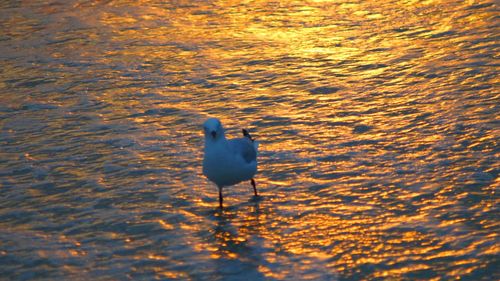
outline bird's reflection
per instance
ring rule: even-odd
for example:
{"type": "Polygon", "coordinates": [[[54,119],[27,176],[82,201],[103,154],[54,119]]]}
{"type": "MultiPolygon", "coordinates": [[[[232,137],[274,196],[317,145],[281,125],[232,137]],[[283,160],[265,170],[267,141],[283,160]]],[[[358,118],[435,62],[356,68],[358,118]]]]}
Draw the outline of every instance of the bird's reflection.
{"type": "Polygon", "coordinates": [[[251,203],[224,209],[218,211],[215,215],[216,222],[213,233],[215,241],[219,248],[213,253],[217,260],[217,266],[219,271],[234,274],[244,273],[246,275],[250,274],[256,278],[262,278],[263,276],[259,269],[262,265],[263,257],[261,256],[262,250],[258,248],[262,246],[260,245],[261,235],[260,230],[262,229],[261,218],[262,213],[259,200],[252,200],[251,203]]]}

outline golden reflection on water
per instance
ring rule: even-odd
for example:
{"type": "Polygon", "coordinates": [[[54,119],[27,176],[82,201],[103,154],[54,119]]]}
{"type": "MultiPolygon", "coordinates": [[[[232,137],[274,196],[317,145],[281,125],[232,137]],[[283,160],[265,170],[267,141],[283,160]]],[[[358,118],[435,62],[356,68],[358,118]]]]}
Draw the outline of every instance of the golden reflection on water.
{"type": "MultiPolygon", "coordinates": [[[[465,98],[449,99],[438,91],[454,91],[458,84],[465,87],[478,81],[476,76],[461,78],[475,67],[464,67],[454,73],[447,72],[461,57],[468,40],[481,38],[481,34],[465,38],[455,35],[456,30],[469,30],[491,24],[492,13],[466,13],[467,4],[449,1],[400,1],[395,3],[330,1],[285,1],[279,3],[227,1],[171,7],[153,7],[148,0],[133,3],[117,1],[97,10],[68,12],[86,27],[97,27],[98,32],[85,32],[85,42],[104,41],[105,47],[86,46],[77,57],[96,57],[97,64],[114,65],[118,69],[132,69],[140,83],[118,72],[105,73],[100,79],[113,81],[112,86],[101,91],[89,90],[99,101],[110,105],[110,110],[97,117],[107,121],[122,118],[146,128],[148,136],[158,136],[174,150],[191,152],[199,163],[202,155],[196,145],[202,144],[199,128],[185,125],[194,119],[198,122],[208,115],[219,115],[228,129],[247,124],[252,113],[260,119],[251,125],[262,142],[262,166],[258,179],[264,198],[262,202],[245,203],[251,191],[239,186],[228,201],[238,207],[215,214],[211,223],[195,212],[172,207],[187,220],[174,225],[162,219],[142,220],[166,231],[182,230],[186,233],[198,233],[208,226],[209,236],[186,242],[197,253],[207,252],[212,260],[240,260],[258,263],[256,270],[270,278],[285,279],[293,268],[278,272],[268,265],[285,263],[283,255],[307,257],[304,267],[315,261],[331,271],[348,272],[361,266],[386,264],[388,268],[371,273],[373,278],[403,276],[408,273],[428,270],[433,260],[450,257],[467,257],[454,260],[455,269],[447,273],[452,278],[479,268],[478,259],[467,258],[483,241],[472,243],[465,247],[454,246],[452,237],[433,234],[450,231],[470,230],[467,217],[437,219],[440,209],[461,205],[472,193],[464,192],[451,196],[462,176],[451,174],[447,169],[475,163],[453,163],[443,168],[428,163],[441,160],[433,154],[451,145],[460,150],[458,137],[473,139],[466,156],[476,159],[473,149],[486,143],[490,150],[496,142],[494,134],[481,137],[450,135],[449,131],[468,115],[494,109],[495,105],[473,108],[468,112],[456,112],[465,98]],[[263,239],[263,252],[250,254],[256,236],[263,239]],[[317,160],[321,156],[343,156],[330,160],[317,160]],[[150,100],[148,94],[160,95],[160,100],[150,100]],[[140,114],[156,108],[159,114],[140,114]],[[431,179],[442,174],[442,183],[431,179]],[[295,161],[281,162],[279,156],[295,161]],[[439,11],[448,9],[455,12],[443,14],[439,11]],[[433,197],[415,200],[430,193],[433,197]],[[294,131],[291,137],[283,128],[294,131]]],[[[208,198],[214,195],[195,168],[187,167],[194,176],[171,180],[182,188],[175,196],[202,209],[212,209],[214,205],[208,198]]],[[[155,151],[128,151],[146,166],[182,170],[168,165],[178,160],[155,151]]],[[[68,46],[43,51],[57,59],[74,54],[74,49],[68,46]]],[[[137,259],[170,261],[171,257],[153,252],[138,253],[137,259]]],[[[164,278],[186,278],[186,272],[155,268],[164,278]]],[[[142,244],[119,233],[108,233],[110,239],[123,239],[129,249],[142,244]]],[[[475,205],[480,211],[490,211],[499,201],[493,200],[475,205]]],[[[88,178],[90,174],[74,166],[70,173],[77,178],[88,178]]],[[[70,249],[56,255],[87,255],[83,250],[70,249]]],[[[499,254],[499,246],[492,245],[482,254],[499,254]]],[[[8,30],[13,36],[24,33],[23,26],[8,30]]],[[[9,76],[18,76],[14,69],[7,67],[3,71],[9,76]]],[[[485,220],[486,228],[498,228],[498,224],[485,220]]],[[[496,191],[492,185],[483,189],[494,196],[496,191]]],[[[485,240],[494,241],[499,235],[491,233],[485,240]]],[[[496,83],[498,78],[481,77],[487,82],[496,83]]],[[[31,190],[33,197],[42,196],[42,191],[31,190]]],[[[33,162],[38,156],[26,154],[25,158],[33,162]]],[[[96,182],[107,185],[104,175],[96,182]]],[[[15,96],[6,103],[20,103],[15,96]]],[[[150,175],[148,180],[156,180],[158,175],[150,175]]],[[[40,256],[51,254],[41,251],[40,256]]]]}

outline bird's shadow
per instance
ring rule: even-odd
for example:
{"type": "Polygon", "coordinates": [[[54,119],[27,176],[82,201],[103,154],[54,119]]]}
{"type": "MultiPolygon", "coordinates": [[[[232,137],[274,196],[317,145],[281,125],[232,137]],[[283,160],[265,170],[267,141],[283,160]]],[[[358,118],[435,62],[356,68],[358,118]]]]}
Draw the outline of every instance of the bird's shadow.
{"type": "Polygon", "coordinates": [[[261,195],[254,195],[254,197],[253,195],[251,199],[250,197],[249,203],[250,202],[254,203],[256,208],[259,208],[259,203],[264,200],[264,197],[261,195]]]}

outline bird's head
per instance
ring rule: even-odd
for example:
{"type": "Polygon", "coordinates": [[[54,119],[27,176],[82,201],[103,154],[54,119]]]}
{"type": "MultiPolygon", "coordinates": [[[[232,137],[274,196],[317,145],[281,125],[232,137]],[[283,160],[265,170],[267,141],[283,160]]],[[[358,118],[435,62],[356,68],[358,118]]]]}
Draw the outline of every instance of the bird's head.
{"type": "Polygon", "coordinates": [[[224,137],[224,130],[220,121],[216,118],[210,118],[205,121],[205,122],[203,126],[204,128],[205,139],[207,140],[209,139],[216,140],[220,138],[224,137]]]}

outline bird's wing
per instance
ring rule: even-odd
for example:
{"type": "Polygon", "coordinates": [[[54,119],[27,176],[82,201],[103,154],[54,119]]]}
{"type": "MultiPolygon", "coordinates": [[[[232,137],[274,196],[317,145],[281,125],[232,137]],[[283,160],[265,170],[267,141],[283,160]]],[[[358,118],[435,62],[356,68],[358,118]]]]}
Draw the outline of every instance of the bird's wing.
{"type": "Polygon", "coordinates": [[[236,154],[241,156],[247,163],[251,163],[252,161],[256,161],[257,153],[256,145],[251,141],[247,138],[239,138],[235,139],[228,140],[230,149],[236,154]]]}

